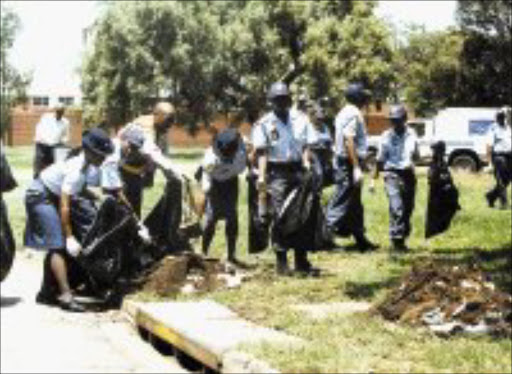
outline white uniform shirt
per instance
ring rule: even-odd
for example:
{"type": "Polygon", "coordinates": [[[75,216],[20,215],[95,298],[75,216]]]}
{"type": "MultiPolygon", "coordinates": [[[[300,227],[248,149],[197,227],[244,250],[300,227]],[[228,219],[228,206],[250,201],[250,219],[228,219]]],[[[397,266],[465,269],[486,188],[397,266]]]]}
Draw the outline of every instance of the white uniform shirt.
{"type": "Polygon", "coordinates": [[[50,146],[54,146],[61,143],[67,143],[69,140],[69,121],[67,118],[63,117],[59,120],[55,117],[55,113],[45,113],[37,124],[36,126],[34,142],[50,146]]]}
{"type": "Polygon", "coordinates": [[[306,145],[314,145],[317,141],[317,135],[313,126],[310,122],[307,116],[289,114],[287,123],[283,123],[273,112],[269,112],[255,124],[252,133],[252,141],[255,149],[266,149],[268,153],[268,161],[279,163],[300,162],[302,159],[302,153],[306,145]]]}
{"type": "Polygon", "coordinates": [[[366,128],[363,116],[360,110],[354,104],[347,104],[337,115],[335,119],[335,153],[339,156],[344,158],[348,157],[344,142],[345,137],[353,137],[357,155],[361,158],[365,158],[367,153],[367,139],[366,128]]]}
{"type": "Polygon", "coordinates": [[[417,136],[413,129],[407,127],[401,137],[392,129],[386,130],[381,136],[377,158],[377,162],[382,162],[384,166],[384,170],[396,169],[401,170],[412,168],[414,165],[413,158],[418,149],[417,136]]]}
{"type": "Polygon", "coordinates": [[[105,159],[100,168],[101,180],[101,187],[108,190],[115,190],[119,189],[123,186],[120,173],[121,153],[121,143],[119,138],[113,139],[114,151],[105,159]]]}
{"type": "Polygon", "coordinates": [[[247,163],[247,157],[244,145],[241,143],[232,161],[227,161],[220,158],[214,151],[212,147],[208,148],[205,153],[202,164],[203,168],[202,187],[203,191],[206,192],[210,189],[212,180],[222,182],[226,181],[241,174],[245,170],[247,163]]]}
{"type": "Polygon", "coordinates": [[[78,155],[69,159],[52,164],[41,172],[40,178],[44,185],[54,194],[59,196],[63,193],[70,195],[78,195],[86,185],[95,186],[100,186],[100,176],[99,169],[90,163],[84,170],[85,160],[84,152],[83,152],[78,155]]]}
{"type": "Polygon", "coordinates": [[[505,126],[500,126],[495,122],[490,129],[489,134],[489,144],[492,146],[493,152],[500,153],[510,153],[512,150],[512,136],[511,127],[505,124],[505,126]]]}

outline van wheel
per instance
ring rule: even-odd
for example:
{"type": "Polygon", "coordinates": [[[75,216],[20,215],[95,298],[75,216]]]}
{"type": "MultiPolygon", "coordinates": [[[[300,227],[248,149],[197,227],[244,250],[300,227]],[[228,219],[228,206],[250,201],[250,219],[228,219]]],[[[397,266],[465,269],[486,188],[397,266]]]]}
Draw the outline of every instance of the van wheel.
{"type": "Polygon", "coordinates": [[[474,173],[478,171],[478,163],[476,159],[472,155],[468,154],[461,154],[454,156],[450,163],[450,167],[456,170],[461,171],[465,171],[469,172],[474,173]]]}

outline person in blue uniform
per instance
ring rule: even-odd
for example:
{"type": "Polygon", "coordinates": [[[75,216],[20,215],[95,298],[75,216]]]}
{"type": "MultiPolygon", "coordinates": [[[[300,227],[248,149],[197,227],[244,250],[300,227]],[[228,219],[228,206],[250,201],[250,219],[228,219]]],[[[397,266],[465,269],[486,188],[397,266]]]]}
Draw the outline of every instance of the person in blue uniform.
{"type": "Polygon", "coordinates": [[[367,155],[367,138],[365,122],[361,110],[367,103],[369,95],[361,83],[350,83],[345,92],[347,103],[337,115],[335,119],[335,135],[334,154],[335,181],[336,189],[328,204],[326,212],[326,219],[324,227],[324,236],[326,241],[331,242],[335,234],[343,237],[354,236],[357,247],[362,252],[374,250],[378,247],[366,237],[364,223],[364,211],[361,199],[363,176],[363,164],[367,155]]]}
{"type": "Polygon", "coordinates": [[[497,112],[496,117],[496,121],[491,128],[489,138],[487,149],[488,161],[493,164],[496,183],[495,187],[485,194],[489,206],[494,207],[496,200],[499,200],[501,209],[508,209],[507,189],[512,179],[512,137],[510,115],[510,107],[504,107],[497,112]]]}
{"type": "Polygon", "coordinates": [[[287,85],[281,81],[272,84],[268,93],[268,98],[271,102],[272,110],[266,114],[255,124],[252,134],[252,141],[258,160],[258,191],[263,192],[268,191],[270,197],[268,207],[264,199],[259,199],[260,216],[270,216],[273,222],[272,233],[272,241],[276,254],[277,264],[276,268],[278,275],[291,274],[288,265],[287,252],[289,248],[293,248],[295,255],[295,270],[303,274],[310,275],[318,275],[318,270],[311,265],[307,258],[307,249],[295,243],[293,247],[289,246],[293,238],[283,234],[282,229],[276,223],[288,195],[301,184],[305,170],[311,170],[311,158],[310,147],[317,142],[316,132],[305,116],[295,116],[290,113],[291,97],[287,85]]]}
{"type": "Polygon", "coordinates": [[[418,159],[418,152],[417,137],[414,131],[406,125],[407,117],[407,111],[402,104],[391,105],[389,117],[393,127],[385,131],[381,136],[377,158],[377,166],[374,170],[374,180],[379,177],[379,169],[383,169],[385,173],[384,180],[389,203],[389,233],[393,250],[400,251],[406,251],[405,239],[410,235],[411,229],[410,222],[414,207],[416,184],[416,179],[414,169],[414,161],[418,159]]]}
{"type": "Polygon", "coordinates": [[[77,312],[85,311],[83,306],[77,303],[73,296],[68,276],[69,267],[73,265],[73,258],[80,254],[82,247],[76,237],[77,233],[81,228],[72,224],[71,211],[73,198],[83,194],[95,194],[86,187],[100,187],[100,172],[99,167],[107,156],[113,152],[113,145],[107,133],[97,127],[85,132],[82,138],[82,151],[77,155],[66,160],[58,162],[43,170],[26,191],[25,202],[27,217],[25,232],[25,246],[38,250],[46,250],[47,254],[44,263],[44,271],[42,287],[36,298],[37,303],[57,305],[66,310],[77,312]]]}
{"type": "Polygon", "coordinates": [[[217,221],[222,218],[226,220],[225,230],[227,242],[227,257],[228,263],[237,264],[236,253],[236,243],[238,235],[238,214],[237,210],[239,190],[238,183],[238,176],[245,170],[247,163],[247,157],[244,144],[240,135],[235,129],[227,129],[215,135],[213,145],[206,150],[202,164],[203,171],[201,181],[202,188],[206,198],[205,217],[202,246],[203,254],[208,255],[210,245],[214,235],[217,221]]]}
{"type": "Polygon", "coordinates": [[[320,178],[319,184],[322,188],[332,185],[334,181],[333,156],[333,142],[331,132],[326,122],[327,118],[325,111],[319,104],[313,104],[308,112],[317,134],[317,143],[312,146],[312,153],[314,157],[314,166],[320,178]]]}

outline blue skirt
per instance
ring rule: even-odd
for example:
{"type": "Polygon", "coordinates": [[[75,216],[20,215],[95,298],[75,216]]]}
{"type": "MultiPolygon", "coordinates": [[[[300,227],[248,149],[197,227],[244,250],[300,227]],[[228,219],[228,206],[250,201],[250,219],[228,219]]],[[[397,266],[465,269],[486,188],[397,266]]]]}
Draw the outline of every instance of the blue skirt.
{"type": "Polygon", "coordinates": [[[59,198],[50,192],[39,179],[34,179],[32,183],[26,191],[25,198],[26,216],[27,216],[24,241],[25,246],[36,249],[42,250],[61,249],[65,248],[65,241],[59,211],[59,198]]]}

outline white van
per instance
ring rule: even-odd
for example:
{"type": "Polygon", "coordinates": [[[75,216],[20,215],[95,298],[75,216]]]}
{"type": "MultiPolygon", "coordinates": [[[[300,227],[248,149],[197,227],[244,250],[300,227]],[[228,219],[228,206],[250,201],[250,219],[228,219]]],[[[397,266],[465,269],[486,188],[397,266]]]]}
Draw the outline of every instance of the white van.
{"type": "MultiPolygon", "coordinates": [[[[435,117],[428,119],[419,118],[408,121],[408,125],[416,131],[419,142],[420,164],[429,164],[432,158],[431,145],[436,141],[443,140],[446,144],[446,153],[449,166],[475,172],[487,164],[486,155],[486,148],[489,130],[495,119],[496,114],[499,108],[450,107],[439,111],[435,117]]],[[[370,137],[369,149],[375,148],[378,143],[378,137],[370,137]]]]}

